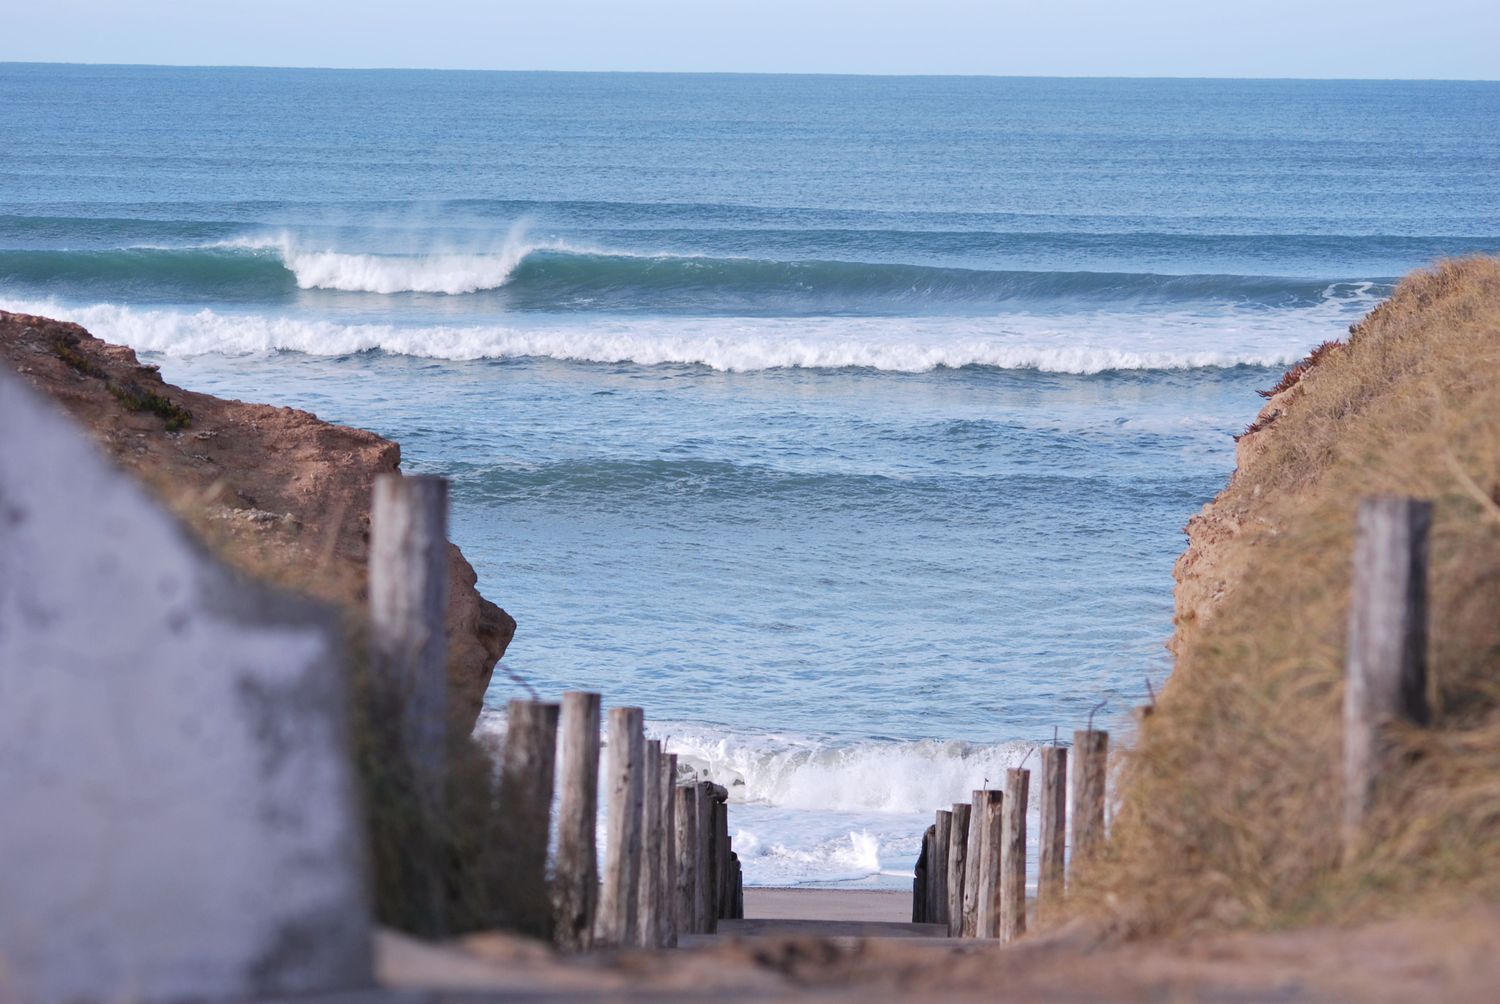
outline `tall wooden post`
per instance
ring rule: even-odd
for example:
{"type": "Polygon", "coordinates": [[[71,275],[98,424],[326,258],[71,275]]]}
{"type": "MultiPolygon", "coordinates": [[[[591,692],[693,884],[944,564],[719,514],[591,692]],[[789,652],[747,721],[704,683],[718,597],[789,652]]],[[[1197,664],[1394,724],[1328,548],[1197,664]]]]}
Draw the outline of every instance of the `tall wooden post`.
{"type": "Polygon", "coordinates": [[[1428,553],[1432,503],[1411,498],[1379,497],[1362,499],[1357,510],[1344,698],[1344,845],[1347,853],[1357,844],[1387,756],[1383,730],[1394,721],[1425,725],[1429,719],[1426,674],[1428,553]]]}
{"type": "Polygon", "coordinates": [[[418,790],[439,802],[446,778],[447,682],[445,629],[449,556],[447,534],[448,482],[443,478],[389,473],[375,477],[371,513],[368,586],[371,636],[377,685],[401,715],[400,738],[418,790]]]}
{"type": "Polygon", "coordinates": [[[563,749],[557,849],[553,890],[555,943],[563,949],[578,951],[591,949],[599,891],[596,841],[600,735],[600,694],[584,692],[568,692],[563,695],[561,716],[563,749]]]}
{"type": "Polygon", "coordinates": [[[714,790],[715,786],[712,782],[700,781],[697,785],[698,852],[696,864],[695,888],[696,894],[695,915],[699,932],[708,934],[717,930],[713,882],[716,874],[715,849],[716,845],[715,832],[714,790]]]}
{"type": "Polygon", "coordinates": [[[662,838],[661,830],[660,773],[661,741],[645,740],[645,750],[642,771],[641,825],[642,845],[639,881],[637,891],[637,922],[635,943],[641,947],[652,948],[660,947],[657,940],[660,935],[658,910],[662,876],[658,848],[662,838]]]}
{"type": "Polygon", "coordinates": [[[1067,748],[1059,746],[1048,746],[1041,749],[1041,775],[1038,890],[1037,897],[1039,919],[1047,919],[1054,915],[1063,898],[1065,890],[1067,770],[1067,748]]]}
{"type": "Polygon", "coordinates": [[[970,823],[970,805],[956,802],[950,811],[951,818],[946,880],[948,933],[950,937],[959,937],[962,933],[966,862],[970,823]]]}
{"type": "Polygon", "coordinates": [[[643,713],[640,708],[627,707],[610,709],[607,754],[607,782],[609,786],[608,825],[606,840],[605,872],[598,918],[597,939],[603,943],[616,946],[635,945],[638,939],[638,899],[642,846],[641,826],[644,759],[643,713]]]}
{"type": "Polygon", "coordinates": [[[979,904],[980,874],[983,855],[984,815],[985,794],[983,790],[973,790],[970,808],[968,837],[965,855],[965,869],[962,896],[962,907],[960,937],[975,938],[979,904]]]}
{"type": "Polygon", "coordinates": [[[700,934],[696,912],[698,899],[696,885],[700,847],[697,831],[698,816],[696,784],[677,785],[674,791],[676,805],[677,875],[677,913],[679,934],[700,934]]]}
{"type": "MultiPolygon", "coordinates": [[[[998,938],[1000,934],[1003,827],[1004,791],[987,790],[982,793],[982,839],[980,851],[979,883],[975,930],[975,938],[998,938]]],[[[971,817],[971,828],[975,823],[971,817]]]]}
{"type": "Polygon", "coordinates": [[[947,927],[948,922],[948,893],[949,847],[951,839],[952,815],[951,810],[937,810],[935,814],[933,855],[929,867],[929,922],[947,927]]]}
{"type": "Polygon", "coordinates": [[[547,882],[547,862],[559,707],[555,704],[513,700],[507,706],[507,730],[498,784],[498,808],[506,828],[509,871],[499,895],[513,928],[546,940],[552,934],[552,909],[547,882]]]}
{"type": "Polygon", "coordinates": [[[658,793],[661,806],[661,837],[657,849],[662,880],[659,886],[659,902],[657,913],[659,921],[658,944],[663,947],[676,947],[678,927],[678,868],[676,812],[677,808],[676,787],[677,755],[663,753],[659,763],[658,793]]]}
{"type": "Polygon", "coordinates": [[[1074,773],[1072,820],[1072,856],[1070,868],[1072,873],[1098,853],[1105,841],[1105,800],[1109,736],[1107,732],[1095,730],[1077,730],[1074,734],[1074,773]]]}
{"type": "Polygon", "coordinates": [[[1003,808],[1001,866],[1002,870],[1001,889],[1000,934],[1004,941],[1014,941],[1026,932],[1026,819],[1030,770],[1014,768],[1007,770],[1005,799],[1003,808]]]}

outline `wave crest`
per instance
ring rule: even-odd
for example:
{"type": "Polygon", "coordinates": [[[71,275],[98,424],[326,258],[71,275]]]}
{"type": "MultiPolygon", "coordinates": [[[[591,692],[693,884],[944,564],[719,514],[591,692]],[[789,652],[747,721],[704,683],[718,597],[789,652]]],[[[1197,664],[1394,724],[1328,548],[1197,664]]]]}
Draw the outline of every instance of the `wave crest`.
{"type": "Polygon", "coordinates": [[[499,288],[504,285],[531,252],[558,246],[526,241],[524,224],[516,224],[495,248],[479,252],[440,252],[412,255],[358,253],[330,250],[307,250],[287,233],[268,239],[253,238],[224,242],[213,246],[275,252],[300,288],[383,294],[426,293],[458,295],[499,288]]]}

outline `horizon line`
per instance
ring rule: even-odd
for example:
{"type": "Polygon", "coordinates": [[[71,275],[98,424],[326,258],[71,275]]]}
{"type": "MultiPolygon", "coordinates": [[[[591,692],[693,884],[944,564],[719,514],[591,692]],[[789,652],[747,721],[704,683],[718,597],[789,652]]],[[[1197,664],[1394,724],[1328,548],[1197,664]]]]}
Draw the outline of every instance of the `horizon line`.
{"type": "Polygon", "coordinates": [[[237,63],[173,63],[0,59],[0,66],[67,67],[89,67],[133,69],[238,70],[281,70],[331,72],[401,72],[422,73],[567,74],[657,76],[768,76],[1037,80],[1144,80],[1384,83],[1390,82],[1433,83],[1500,83],[1500,78],[1466,77],[1365,77],[1280,75],[1276,76],[1216,76],[1188,74],[1035,74],[848,71],[760,70],[675,70],[439,67],[368,65],[352,66],[237,63]]]}

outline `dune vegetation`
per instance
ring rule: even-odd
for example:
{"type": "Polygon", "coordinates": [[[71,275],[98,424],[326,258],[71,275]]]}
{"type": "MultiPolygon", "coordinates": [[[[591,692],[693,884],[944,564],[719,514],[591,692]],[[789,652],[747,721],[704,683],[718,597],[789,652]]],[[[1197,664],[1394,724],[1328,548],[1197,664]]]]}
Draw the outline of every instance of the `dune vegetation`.
{"type": "Polygon", "coordinates": [[[1074,905],[1134,935],[1184,933],[1216,927],[1272,927],[1358,920],[1403,911],[1446,908],[1500,893],[1500,311],[1500,259],[1470,257],[1407,276],[1388,301],[1285,378],[1238,446],[1238,468],[1226,489],[1189,525],[1190,547],[1179,561],[1174,675],[1119,764],[1110,850],[1077,883],[1074,905]],[[1341,860],[1339,836],[1342,678],[1355,506],[1361,498],[1381,493],[1432,499],[1429,653],[1430,727],[1393,730],[1402,766],[1380,792],[1363,848],[1341,860]]]}

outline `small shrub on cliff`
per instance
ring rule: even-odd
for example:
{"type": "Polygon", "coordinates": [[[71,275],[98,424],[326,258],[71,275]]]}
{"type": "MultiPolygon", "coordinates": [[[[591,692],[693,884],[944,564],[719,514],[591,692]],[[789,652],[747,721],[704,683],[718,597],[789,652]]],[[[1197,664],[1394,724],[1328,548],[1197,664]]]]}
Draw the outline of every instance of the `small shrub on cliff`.
{"type": "Polygon", "coordinates": [[[1336,340],[1325,340],[1312,350],[1309,355],[1283,374],[1277,384],[1270,388],[1257,391],[1257,394],[1263,398],[1269,399],[1295,386],[1305,374],[1318,365],[1332,352],[1343,347],[1343,342],[1336,340]]]}
{"type": "Polygon", "coordinates": [[[59,359],[71,368],[84,375],[96,378],[107,378],[107,373],[78,350],[78,339],[60,335],[55,335],[50,339],[53,352],[59,359]]]}
{"type": "Polygon", "coordinates": [[[128,410],[149,412],[163,419],[167,431],[179,431],[191,425],[192,415],[188,410],[160,394],[134,384],[120,384],[108,383],[108,392],[128,410]]]}

